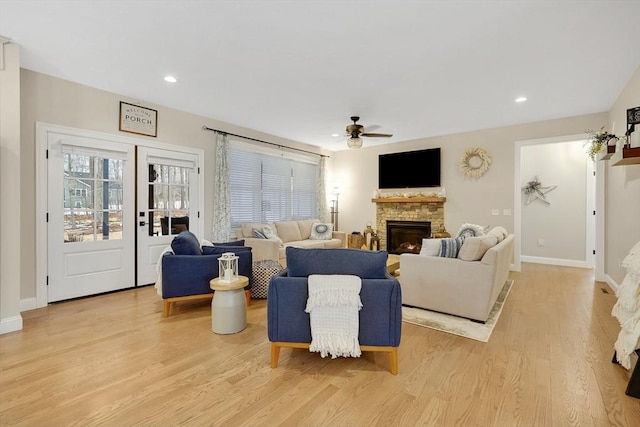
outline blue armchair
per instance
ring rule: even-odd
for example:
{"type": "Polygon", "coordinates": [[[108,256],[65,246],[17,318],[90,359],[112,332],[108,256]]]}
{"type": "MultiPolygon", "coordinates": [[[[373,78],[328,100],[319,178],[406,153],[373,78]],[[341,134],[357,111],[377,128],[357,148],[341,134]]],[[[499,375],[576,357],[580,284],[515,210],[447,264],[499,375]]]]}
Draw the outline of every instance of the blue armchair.
{"type": "Polygon", "coordinates": [[[239,257],[238,262],[238,273],[249,278],[249,284],[244,290],[249,304],[252,272],[252,248],[244,246],[244,241],[221,243],[214,243],[214,246],[200,246],[198,239],[190,231],[183,231],[174,238],[171,244],[173,253],[164,253],[162,260],[162,297],[164,302],[163,313],[164,317],[168,317],[173,303],[183,301],[201,299],[211,299],[215,293],[210,287],[210,280],[219,276],[219,266],[218,259],[224,252],[232,252],[239,257]]]}
{"type": "Polygon", "coordinates": [[[388,253],[384,251],[364,251],[357,249],[334,248],[322,249],[309,249],[286,247],[287,268],[271,279],[268,292],[268,337],[271,343],[271,367],[276,368],[278,363],[280,348],[308,348],[311,342],[310,316],[305,311],[308,295],[308,275],[313,274],[331,275],[336,274],[346,274],[359,276],[362,280],[360,296],[363,307],[359,312],[359,329],[358,340],[362,351],[377,351],[388,352],[391,373],[395,375],[398,371],[398,359],[397,350],[400,343],[402,319],[401,306],[402,302],[400,285],[397,279],[387,273],[386,264],[388,253]]]}

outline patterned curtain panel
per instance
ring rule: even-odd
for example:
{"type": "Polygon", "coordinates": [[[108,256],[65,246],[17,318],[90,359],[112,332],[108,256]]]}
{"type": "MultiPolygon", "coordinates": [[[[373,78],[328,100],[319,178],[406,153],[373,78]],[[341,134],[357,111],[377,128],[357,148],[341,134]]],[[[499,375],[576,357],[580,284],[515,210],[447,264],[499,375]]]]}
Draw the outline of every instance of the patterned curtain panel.
{"type": "Polygon", "coordinates": [[[216,146],[215,155],[216,167],[214,179],[213,214],[212,229],[211,238],[213,242],[226,242],[231,240],[230,190],[229,179],[228,148],[228,135],[216,132],[216,146]]]}
{"type": "Polygon", "coordinates": [[[327,157],[321,156],[319,162],[317,171],[316,188],[316,196],[317,216],[321,221],[326,223],[330,221],[329,214],[329,210],[327,200],[326,181],[327,177],[326,170],[327,169],[326,162],[327,157]]]}

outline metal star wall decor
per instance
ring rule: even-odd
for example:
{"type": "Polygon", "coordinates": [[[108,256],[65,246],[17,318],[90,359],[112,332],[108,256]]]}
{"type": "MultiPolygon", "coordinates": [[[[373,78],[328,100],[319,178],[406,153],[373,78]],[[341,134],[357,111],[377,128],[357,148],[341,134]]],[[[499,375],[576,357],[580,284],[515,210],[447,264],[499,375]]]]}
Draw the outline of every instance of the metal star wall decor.
{"type": "Polygon", "coordinates": [[[557,185],[547,186],[542,186],[542,185],[537,175],[533,180],[528,182],[526,186],[523,187],[523,191],[527,197],[526,204],[527,205],[537,199],[542,201],[547,204],[551,204],[546,198],[546,194],[551,191],[557,187],[557,185]]]}

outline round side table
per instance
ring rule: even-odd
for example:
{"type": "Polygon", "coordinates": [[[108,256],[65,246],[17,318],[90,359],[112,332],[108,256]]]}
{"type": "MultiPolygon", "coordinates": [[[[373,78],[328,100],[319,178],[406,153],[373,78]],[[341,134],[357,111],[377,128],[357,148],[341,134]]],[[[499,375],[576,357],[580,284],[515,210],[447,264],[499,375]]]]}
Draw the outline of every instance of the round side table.
{"type": "Polygon", "coordinates": [[[219,278],[215,278],[210,281],[210,288],[215,291],[212,301],[212,332],[219,334],[233,334],[241,331],[245,329],[247,324],[246,305],[246,299],[244,289],[248,284],[249,279],[244,276],[238,276],[238,280],[231,283],[220,283],[219,278]]]}

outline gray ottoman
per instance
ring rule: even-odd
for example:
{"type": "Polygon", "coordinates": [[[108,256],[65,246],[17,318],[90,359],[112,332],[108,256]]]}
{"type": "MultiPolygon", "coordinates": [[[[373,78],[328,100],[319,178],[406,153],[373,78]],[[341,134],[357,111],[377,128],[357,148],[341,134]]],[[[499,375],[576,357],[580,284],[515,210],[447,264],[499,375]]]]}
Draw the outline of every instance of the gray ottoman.
{"type": "Polygon", "coordinates": [[[266,299],[267,297],[269,282],[272,277],[280,272],[283,268],[279,262],[274,260],[261,260],[253,262],[252,267],[252,286],[250,291],[252,299],[266,299]]]}

